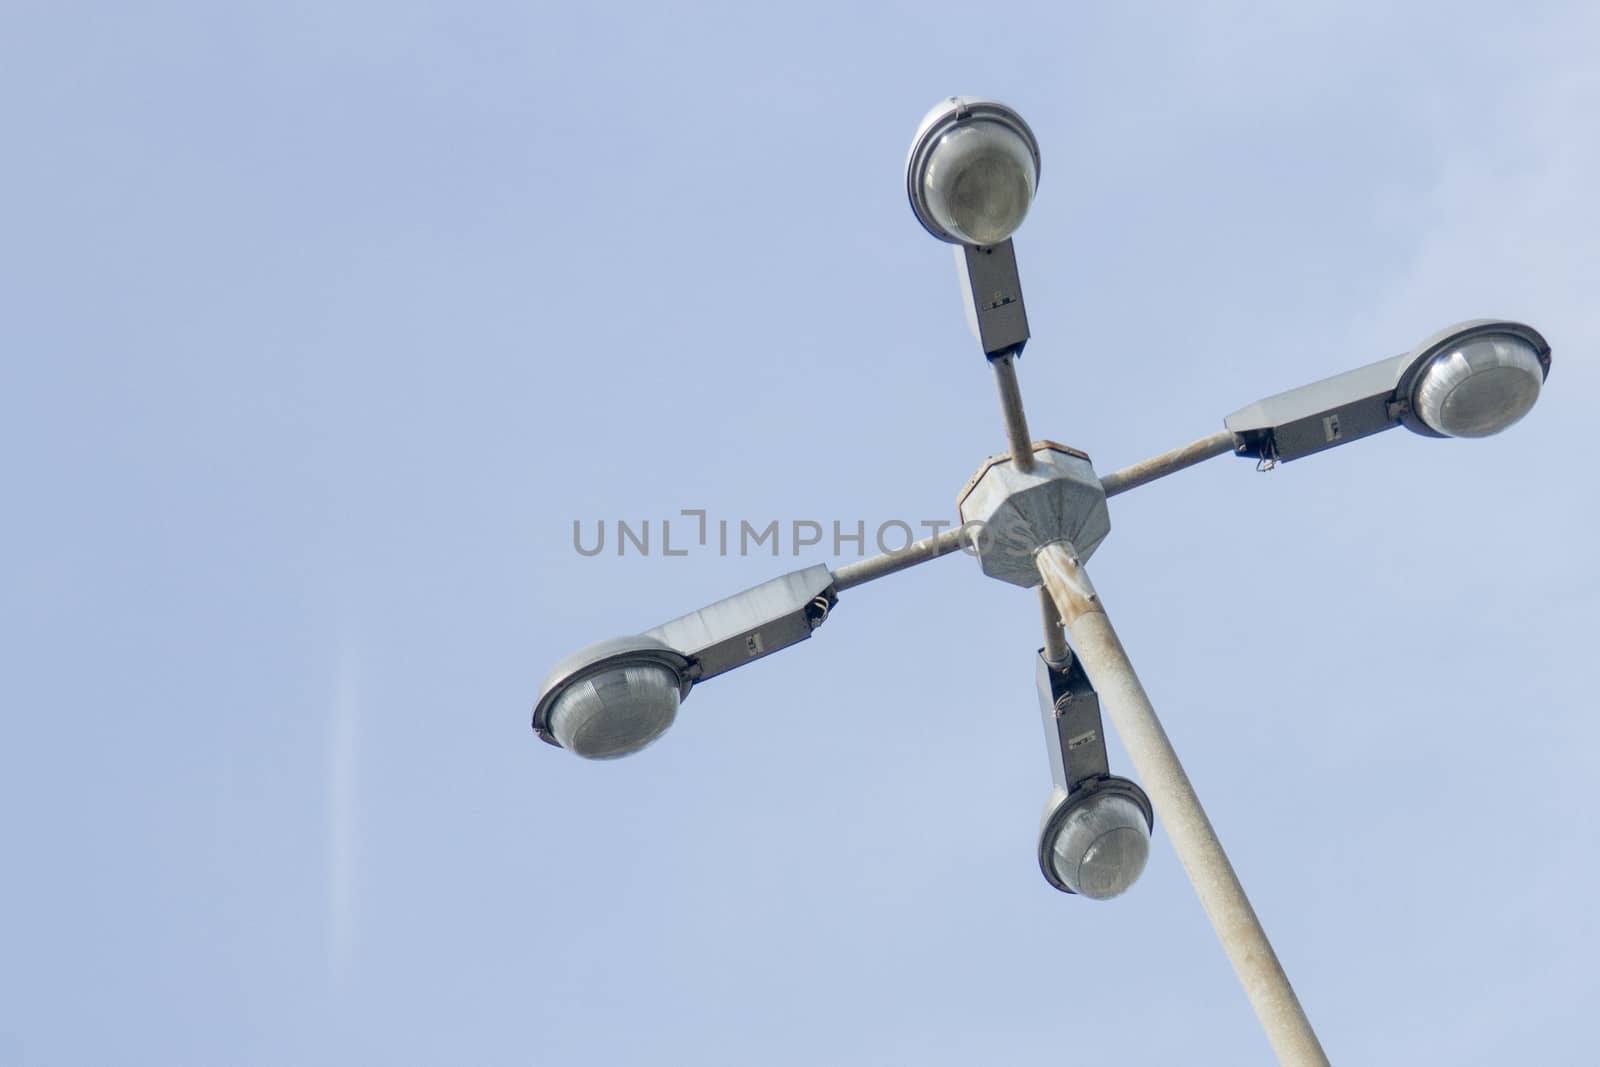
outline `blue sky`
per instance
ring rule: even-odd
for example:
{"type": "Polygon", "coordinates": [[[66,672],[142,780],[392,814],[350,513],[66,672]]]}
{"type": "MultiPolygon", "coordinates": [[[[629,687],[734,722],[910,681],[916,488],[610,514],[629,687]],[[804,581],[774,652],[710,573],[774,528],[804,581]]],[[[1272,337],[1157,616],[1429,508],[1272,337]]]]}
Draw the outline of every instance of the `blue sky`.
{"type": "Polygon", "coordinates": [[[969,473],[1004,444],[989,374],[964,328],[950,258],[906,209],[901,163],[917,119],[942,94],[988,93],[1020,108],[1043,145],[1040,195],[1017,241],[1034,338],[1020,367],[1034,432],[1085,449],[1104,472],[1210,432],[1247,401],[1403,350],[1444,324],[1488,314],[1532,322],[1555,346],[1549,388],[1527,421],[1491,441],[1432,441],[1399,431],[1262,475],[1227,457],[1118,499],[1093,575],[1332,1058],[1346,1064],[1591,1063],[1597,853],[1586,813],[1600,772],[1595,449],[1599,19],[1592,5],[865,5],[50,4],[15,0],[0,11],[0,527],[6,610],[0,614],[0,1061],[19,1064],[503,1064],[1270,1063],[1269,1050],[1158,824],[1149,870],[1125,898],[1096,904],[1050,891],[1033,856],[1048,773],[1033,691],[1036,602],[956,556],[848,594],[812,642],[697,688],[663,741],[628,761],[588,764],[536,741],[527,714],[547,666],[579,644],[638,630],[827,555],[581,558],[571,523],[708,513],[759,522],[947,519],[969,473]]]}

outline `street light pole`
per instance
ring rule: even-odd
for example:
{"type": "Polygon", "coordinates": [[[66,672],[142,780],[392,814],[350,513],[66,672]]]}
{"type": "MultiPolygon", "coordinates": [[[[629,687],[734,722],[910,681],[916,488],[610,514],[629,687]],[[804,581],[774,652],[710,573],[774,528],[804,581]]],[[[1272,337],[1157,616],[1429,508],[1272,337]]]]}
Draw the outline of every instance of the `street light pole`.
{"type": "Polygon", "coordinates": [[[1108,498],[1226,453],[1246,457],[1264,470],[1400,426],[1426,437],[1472,438],[1498,433],[1522,419],[1538,399],[1551,366],[1550,346],[1537,330],[1517,322],[1482,318],[1447,328],[1404,353],[1251,403],[1223,420],[1224,430],[1100,478],[1084,451],[1030,436],[1014,363],[1030,337],[1013,241],[1037,186],[1041,155],[1034,135],[1016,111],[992,99],[951,97],[931,110],[918,128],[906,166],[907,194],[916,218],[931,235],[954,246],[968,324],[995,374],[1009,451],[986,460],[958,496],[959,525],[891,553],[839,566],[815,565],[775,578],[639,634],[597,642],[557,662],[535,700],[531,726],[541,739],[587,758],[609,759],[640,751],[672,725],[681,701],[705,681],[807,639],[831,617],[840,593],[962,548],[972,553],[986,576],[1037,592],[1045,640],[1035,670],[1053,778],[1039,835],[1038,859],[1045,881],[1061,892],[1104,901],[1127,891],[1145,867],[1154,813],[1158,815],[1281,1063],[1324,1066],[1328,1059],[1082,566],[1110,531],[1108,498]],[[1147,790],[1113,772],[1106,754],[1100,711],[1102,699],[1147,790]]]}
{"type": "Polygon", "coordinates": [[[1057,541],[1040,549],[1037,561],[1043,583],[1069,630],[1077,656],[1111,718],[1150,799],[1281,1064],[1312,1067],[1329,1062],[1204,809],[1088,577],[1070,546],[1057,541]]]}

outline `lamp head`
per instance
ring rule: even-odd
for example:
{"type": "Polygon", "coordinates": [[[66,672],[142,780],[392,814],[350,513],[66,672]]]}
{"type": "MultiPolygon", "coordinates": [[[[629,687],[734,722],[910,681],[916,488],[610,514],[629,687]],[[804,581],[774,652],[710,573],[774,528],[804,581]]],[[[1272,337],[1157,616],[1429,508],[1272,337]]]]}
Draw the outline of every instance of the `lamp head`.
{"type": "Polygon", "coordinates": [[[1062,798],[1058,789],[1054,806],[1047,812],[1039,846],[1040,866],[1046,878],[1056,889],[1094,899],[1112,899],[1129,889],[1145,869],[1154,815],[1147,797],[1137,785],[1124,778],[1109,776],[1083,782],[1062,798]]]}
{"type": "Polygon", "coordinates": [[[561,661],[546,679],[534,708],[533,727],[542,739],[589,759],[611,759],[638,752],[659,737],[673,722],[681,699],[686,696],[692,683],[688,659],[660,640],[641,635],[606,640],[584,648],[561,661]]]}
{"type": "Polygon", "coordinates": [[[949,97],[930,110],[919,125],[906,162],[907,191],[914,213],[927,230],[942,241],[973,246],[993,246],[1009,238],[1025,217],[1038,184],[1041,160],[1036,137],[1016,111],[997,101],[973,97],[949,97]]]}
{"type": "Polygon", "coordinates": [[[1537,400],[1550,367],[1550,346],[1536,330],[1522,324],[1501,320],[1475,320],[1441,331],[1417,347],[1395,393],[1403,408],[1402,422],[1413,430],[1431,436],[1458,437],[1484,437],[1504,430],[1525,416],[1537,400]]]}

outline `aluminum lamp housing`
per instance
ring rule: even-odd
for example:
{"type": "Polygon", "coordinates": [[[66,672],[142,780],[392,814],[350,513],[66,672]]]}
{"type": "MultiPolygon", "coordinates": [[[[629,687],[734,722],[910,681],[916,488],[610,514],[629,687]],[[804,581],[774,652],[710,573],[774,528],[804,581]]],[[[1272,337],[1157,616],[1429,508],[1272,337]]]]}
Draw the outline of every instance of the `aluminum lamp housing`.
{"type": "Polygon", "coordinates": [[[1118,897],[1135,883],[1148,862],[1150,834],[1153,829],[1153,807],[1144,792],[1132,781],[1114,775],[1090,780],[1065,795],[1054,789],[1041,829],[1038,852],[1041,871],[1052,886],[1063,892],[1100,900],[1118,897]]]}
{"type": "Polygon", "coordinates": [[[1024,220],[1038,184],[1041,164],[1038,142],[1028,125],[1015,110],[996,100],[976,97],[948,97],[930,110],[919,125],[908,154],[906,172],[908,200],[921,225],[941,241],[968,246],[990,246],[1006,240],[1024,220]]]}
{"type": "Polygon", "coordinates": [[[540,738],[585,758],[610,759],[632,754],[652,743],[674,722],[678,706],[692,685],[689,658],[658,639],[643,634],[604,640],[575,652],[558,663],[542,685],[533,715],[533,728],[540,738]]]}
{"type": "Polygon", "coordinates": [[[1542,335],[1531,327],[1515,322],[1485,319],[1461,323],[1432,336],[1416,348],[1396,387],[1401,423],[1418,433],[1436,437],[1484,437],[1500,432],[1523,418],[1536,402],[1550,370],[1551,348],[1542,335]]]}

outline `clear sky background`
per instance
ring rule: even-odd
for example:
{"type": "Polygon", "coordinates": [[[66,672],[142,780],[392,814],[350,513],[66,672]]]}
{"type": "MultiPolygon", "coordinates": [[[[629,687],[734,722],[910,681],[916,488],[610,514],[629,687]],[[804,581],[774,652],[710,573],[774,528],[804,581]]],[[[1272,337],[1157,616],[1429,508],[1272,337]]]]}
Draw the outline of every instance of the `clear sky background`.
{"type": "Polygon", "coordinates": [[[662,518],[693,507],[737,521],[948,519],[963,481],[1003,440],[989,373],[963,325],[950,253],[918,228],[904,200],[902,160],[918,117],[943,94],[988,93],[1018,106],[1043,143],[1042,188],[1017,242],[1034,337],[1020,368],[1035,432],[1085,449],[1104,472],[1208,433],[1247,401],[1400,351],[1457,319],[1506,315],[1544,329],[1556,353],[1547,393],[1524,424],[1491,441],[1434,441],[1399,431],[1262,475],[1228,457],[1118,499],[1092,573],[1334,1061],[1346,1064],[1593,1064],[1600,760],[1596,452],[1600,12],[1591,4],[1006,5],[80,4],[8,0],[0,12],[0,1025],[4,1064],[1266,1064],[1270,1051],[1159,826],[1143,881],[1109,904],[1057,895],[1038,874],[1034,841],[1049,780],[1033,686],[1036,602],[958,555],[847,594],[814,641],[696,689],[662,742],[632,760],[587,764],[534,739],[528,710],[547,667],[580,644],[646,627],[828,555],[580,558],[571,523],[662,518]]]}

